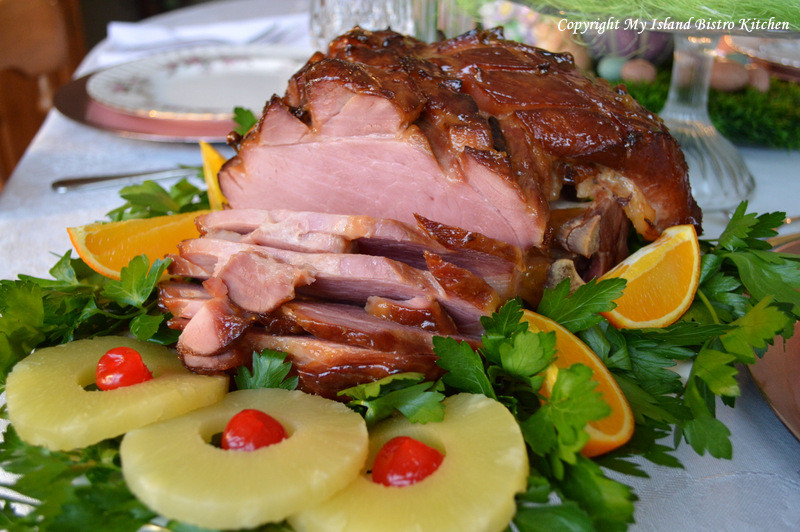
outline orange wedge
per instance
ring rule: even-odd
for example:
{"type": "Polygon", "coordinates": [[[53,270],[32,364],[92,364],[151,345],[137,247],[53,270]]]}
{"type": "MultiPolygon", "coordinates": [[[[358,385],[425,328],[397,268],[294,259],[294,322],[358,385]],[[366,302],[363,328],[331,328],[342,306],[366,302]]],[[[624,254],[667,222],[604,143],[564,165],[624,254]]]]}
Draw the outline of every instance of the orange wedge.
{"type": "Polygon", "coordinates": [[[690,306],[694,298],[699,283],[701,256],[697,235],[693,225],[682,225],[667,228],[658,239],[637,251],[600,278],[624,278],[627,282],[623,295],[616,300],[617,308],[603,314],[616,328],[635,328],[664,327],[677,321],[690,306]]]}
{"type": "Polygon", "coordinates": [[[225,198],[221,191],[218,180],[218,174],[226,160],[224,156],[217,151],[213,146],[203,141],[199,141],[201,152],[204,178],[207,188],[209,203],[212,210],[221,210],[226,202],[225,198]]]}
{"type": "Polygon", "coordinates": [[[196,217],[210,211],[196,211],[192,212],[142,219],[133,219],[116,222],[96,223],[67,229],[72,245],[82,260],[93,270],[107,277],[119,280],[121,268],[127,265],[134,256],[146,254],[151,262],[168,254],[177,252],[177,244],[184,240],[198,237],[199,233],[194,222],[196,217]]]}
{"type": "Polygon", "coordinates": [[[611,414],[599,420],[589,422],[585,429],[589,436],[589,440],[581,451],[584,456],[591,457],[606,453],[623,445],[632,437],[635,423],[633,413],[621,389],[605,365],[589,347],[573,334],[556,322],[544,316],[525,310],[522,318],[529,323],[529,330],[536,332],[556,332],[556,359],[547,370],[544,384],[540,392],[548,398],[556,380],[559,368],[566,368],[576,363],[584,364],[592,370],[594,379],[598,384],[596,389],[611,408],[611,414]]]}

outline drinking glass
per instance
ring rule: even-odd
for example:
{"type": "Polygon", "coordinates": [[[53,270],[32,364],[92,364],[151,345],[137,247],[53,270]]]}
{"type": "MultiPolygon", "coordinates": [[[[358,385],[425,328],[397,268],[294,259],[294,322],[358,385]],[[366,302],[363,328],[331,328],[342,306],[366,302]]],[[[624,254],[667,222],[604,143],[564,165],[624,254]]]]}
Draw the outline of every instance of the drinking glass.
{"type": "Polygon", "coordinates": [[[426,42],[432,42],[443,36],[449,38],[475,28],[475,17],[464,9],[457,0],[312,0],[311,6],[310,29],[313,44],[320,50],[325,50],[332,39],[357,25],[364,29],[375,30],[390,28],[397,32],[414,36],[426,42]]]}
{"type": "Polygon", "coordinates": [[[357,25],[366,30],[377,30],[389,28],[400,33],[409,34],[414,34],[414,22],[412,6],[412,0],[312,0],[310,14],[310,29],[313,45],[320,50],[326,50],[328,44],[333,38],[346,32],[357,25]]]}
{"type": "Polygon", "coordinates": [[[474,28],[476,20],[474,16],[465,10],[458,0],[412,0],[414,23],[414,35],[423,41],[432,42],[442,37],[448,38],[456,36],[474,28]]]}

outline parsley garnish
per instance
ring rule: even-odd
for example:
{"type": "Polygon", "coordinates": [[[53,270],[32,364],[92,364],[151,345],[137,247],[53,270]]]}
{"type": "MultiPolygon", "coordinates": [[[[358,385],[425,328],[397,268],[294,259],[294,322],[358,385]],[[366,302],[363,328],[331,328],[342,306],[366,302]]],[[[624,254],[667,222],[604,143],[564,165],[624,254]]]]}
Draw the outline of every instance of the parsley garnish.
{"type": "Polygon", "coordinates": [[[122,475],[119,457],[119,438],[109,440],[78,450],[67,452],[56,452],[26,444],[19,439],[13,427],[9,426],[3,434],[3,443],[0,447],[0,466],[7,472],[21,476],[11,487],[15,492],[0,495],[5,504],[0,511],[0,524],[7,530],[108,530],[112,531],[137,530],[156,516],[130,493],[122,475]],[[21,503],[29,512],[20,512],[14,506],[21,503]]]}
{"type": "Polygon", "coordinates": [[[254,352],[252,358],[252,372],[243,366],[239,366],[238,373],[234,378],[237,389],[280,388],[291,390],[296,389],[298,384],[298,376],[288,377],[292,367],[291,362],[286,361],[287,354],[269,349],[265,349],[260,353],[254,352]]]}
{"type": "Polygon", "coordinates": [[[441,402],[445,396],[441,393],[442,389],[440,382],[424,381],[424,374],[408,372],[392,375],[376,381],[363,384],[340,391],[338,395],[351,398],[349,406],[362,414],[369,425],[388,417],[396,411],[401,413],[411,421],[417,423],[438,422],[444,418],[444,408],[441,402]]]}
{"type": "Polygon", "coordinates": [[[140,339],[169,344],[177,340],[177,333],[166,328],[166,315],[159,311],[156,304],[155,286],[169,264],[169,260],[156,260],[151,266],[144,255],[133,258],[127,267],[122,268],[120,281],[106,278],[92,271],[79,259],[71,259],[68,251],[49,272],[54,279],[44,279],[20,274],[19,280],[0,280],[0,368],[3,378],[15,363],[29,354],[34,348],[63,343],[82,338],[113,333],[127,327],[140,339]]]}
{"type": "MultiPolygon", "coordinates": [[[[125,187],[120,190],[121,197],[127,201],[124,205],[107,213],[110,220],[115,221],[138,218],[145,218],[208,209],[209,203],[207,192],[192,184],[187,179],[182,179],[173,185],[167,190],[154,181],[147,180],[139,184],[125,187]]],[[[198,172],[202,172],[202,169],[198,168],[198,172]]]]}
{"type": "Polygon", "coordinates": [[[598,312],[606,312],[614,309],[616,305],[613,301],[622,295],[626,282],[623,278],[605,280],[599,283],[595,278],[569,294],[570,284],[568,280],[564,280],[552,290],[546,290],[537,309],[539,313],[549,317],[572,332],[583,330],[600,323],[602,319],[598,312]]]}
{"type": "Polygon", "coordinates": [[[233,130],[240,135],[244,136],[257,122],[257,118],[251,110],[240,107],[234,107],[234,121],[237,125],[233,130]]]}

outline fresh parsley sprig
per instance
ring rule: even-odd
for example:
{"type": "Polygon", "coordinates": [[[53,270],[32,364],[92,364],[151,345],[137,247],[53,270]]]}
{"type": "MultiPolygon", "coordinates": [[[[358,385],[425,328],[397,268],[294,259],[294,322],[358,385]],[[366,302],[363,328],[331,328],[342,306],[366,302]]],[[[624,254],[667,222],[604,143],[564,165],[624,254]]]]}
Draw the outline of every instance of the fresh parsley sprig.
{"type": "Polygon", "coordinates": [[[234,121],[236,124],[234,131],[240,135],[243,136],[257,123],[258,119],[253,111],[242,107],[234,107],[234,121]]]}
{"type": "Polygon", "coordinates": [[[108,279],[92,271],[79,259],[72,259],[67,251],[50,271],[52,279],[20,275],[18,280],[0,280],[0,374],[4,377],[15,363],[29,354],[34,348],[59,344],[82,338],[113,333],[127,327],[140,339],[169,344],[177,339],[175,332],[166,327],[166,316],[157,308],[155,286],[169,264],[169,260],[157,260],[151,265],[145,255],[135,257],[121,272],[120,280],[108,279]]]}
{"type": "MultiPolygon", "coordinates": [[[[182,179],[166,190],[155,181],[147,180],[139,184],[127,186],[120,190],[120,196],[127,201],[121,206],[107,213],[108,218],[112,221],[145,218],[196,211],[210,208],[207,191],[196,186],[186,179],[182,179]]],[[[202,168],[198,168],[198,172],[202,172],[202,168]]],[[[202,175],[197,176],[202,180],[202,175]]]]}
{"type": "Polygon", "coordinates": [[[340,391],[338,395],[344,397],[350,397],[349,406],[363,415],[368,425],[372,425],[378,421],[398,412],[407,417],[411,422],[417,423],[440,422],[444,417],[444,407],[442,403],[444,396],[441,381],[425,381],[425,376],[420,373],[407,372],[388,376],[373,382],[363,384],[340,391]]]}
{"type": "Polygon", "coordinates": [[[234,379],[237,389],[278,388],[293,390],[297,388],[299,380],[298,376],[288,376],[292,368],[292,363],[285,360],[288,354],[270,349],[265,349],[260,352],[253,352],[251,370],[244,366],[240,366],[234,379]]]}
{"type": "Polygon", "coordinates": [[[6,530],[101,530],[116,531],[137,530],[157,516],[136,499],[128,489],[123,477],[119,457],[119,438],[108,440],[95,445],[69,452],[57,452],[24,443],[16,433],[13,426],[9,425],[3,435],[3,443],[0,447],[0,466],[6,471],[19,476],[7,492],[0,492],[0,500],[5,501],[0,511],[0,526],[6,530]],[[20,512],[20,505],[28,510],[20,512]]]}
{"type": "Polygon", "coordinates": [[[683,392],[683,402],[691,414],[677,422],[676,441],[683,437],[700,455],[707,451],[713,456],[730,458],[732,451],[729,439],[730,432],[716,417],[715,395],[731,407],[740,391],[735,378],[738,373],[737,364],[752,364],[779,335],[789,337],[793,332],[793,325],[800,316],[800,257],[771,251],[767,239],[777,235],[776,228],[783,223],[786,214],[781,212],[758,215],[747,212],[747,202],[742,202],[734,212],[728,225],[716,241],[702,241],[704,254],[699,288],[694,303],[684,318],[706,326],[728,326],[728,330],[709,338],[700,344],[683,392]]]}

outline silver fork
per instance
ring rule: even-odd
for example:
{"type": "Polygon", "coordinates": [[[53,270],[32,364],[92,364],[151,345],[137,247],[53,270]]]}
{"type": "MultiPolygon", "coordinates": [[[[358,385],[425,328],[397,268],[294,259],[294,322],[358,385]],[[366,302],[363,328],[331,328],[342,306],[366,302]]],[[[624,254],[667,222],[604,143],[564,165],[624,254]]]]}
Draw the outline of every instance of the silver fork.
{"type": "Polygon", "coordinates": [[[64,193],[76,190],[99,189],[99,188],[116,187],[123,185],[137,184],[146,179],[151,180],[161,180],[175,178],[186,178],[198,175],[198,168],[185,167],[132,173],[85,176],[70,176],[59,179],[51,183],[52,190],[58,193],[64,193]]]}

